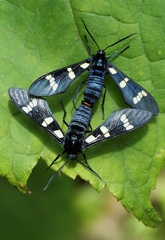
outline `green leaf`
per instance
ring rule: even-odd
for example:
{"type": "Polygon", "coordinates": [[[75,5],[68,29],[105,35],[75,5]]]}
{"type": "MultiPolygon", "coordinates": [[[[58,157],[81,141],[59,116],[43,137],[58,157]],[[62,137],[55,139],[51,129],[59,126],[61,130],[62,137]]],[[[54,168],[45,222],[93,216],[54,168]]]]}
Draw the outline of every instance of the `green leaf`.
{"type": "MultiPolygon", "coordinates": [[[[165,143],[164,139],[165,117],[165,47],[164,42],[165,22],[164,13],[165,3],[159,0],[155,2],[147,0],[142,2],[137,0],[131,1],[83,1],[73,0],[69,2],[48,0],[42,1],[36,1],[9,0],[1,2],[1,45],[1,83],[0,106],[1,115],[0,126],[0,174],[8,179],[10,183],[23,192],[28,192],[27,181],[39,158],[43,158],[48,165],[63,149],[39,127],[24,115],[20,113],[9,99],[7,91],[11,87],[18,87],[27,89],[34,80],[45,73],[76,62],[88,57],[88,55],[83,36],[86,32],[80,19],[82,17],[101,48],[104,48],[115,41],[137,31],[138,35],[130,40],[120,44],[114,48],[109,49],[109,55],[121,50],[129,43],[130,48],[115,60],[114,64],[120,69],[149,91],[156,99],[160,108],[160,115],[152,119],[149,124],[136,131],[100,144],[90,149],[85,152],[90,165],[107,183],[107,188],[111,191],[127,210],[133,212],[136,217],[148,226],[154,227],[158,225],[159,219],[149,199],[151,191],[156,186],[156,179],[165,162],[165,143]]],[[[66,128],[62,122],[63,113],[59,101],[63,101],[68,113],[67,117],[68,123],[74,111],[71,99],[79,84],[88,77],[88,73],[84,73],[64,94],[48,98],[51,110],[62,127],[66,132],[66,128]]],[[[126,107],[120,91],[108,75],[105,81],[108,90],[105,106],[106,119],[114,110],[126,107]]],[[[72,163],[63,169],[64,173],[74,179],[78,175],[90,182],[95,189],[100,191],[105,185],[79,164],[72,163]]],[[[94,114],[91,124],[94,130],[102,121],[100,101],[94,108],[94,114]]],[[[56,171],[64,162],[67,157],[63,156],[52,168],[56,171]]],[[[93,50],[97,51],[96,45],[89,39],[93,50]]],[[[78,99],[81,100],[83,95],[78,99]]]]}

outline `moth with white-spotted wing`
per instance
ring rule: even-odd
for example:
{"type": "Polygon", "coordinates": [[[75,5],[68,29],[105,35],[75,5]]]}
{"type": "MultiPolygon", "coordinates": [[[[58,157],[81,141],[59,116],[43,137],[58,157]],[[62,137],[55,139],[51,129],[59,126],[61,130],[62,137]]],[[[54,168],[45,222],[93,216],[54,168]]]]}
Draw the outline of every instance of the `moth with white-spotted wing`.
{"type": "Polygon", "coordinates": [[[29,93],[35,96],[49,96],[65,92],[69,85],[80,75],[88,68],[90,64],[88,60],[83,60],[83,61],[76,63],[60,69],[47,73],[39,78],[31,85],[29,89],[29,93]]]}
{"type": "Polygon", "coordinates": [[[116,111],[111,114],[108,119],[103,122],[99,127],[86,136],[86,131],[90,121],[92,115],[92,111],[90,107],[86,105],[82,104],[80,106],[75,112],[73,116],[69,125],[67,133],[65,134],[53,116],[46,100],[42,98],[35,98],[28,94],[28,92],[22,89],[18,88],[9,88],[9,95],[11,99],[18,108],[21,111],[34,120],[38,124],[46,130],[56,141],[62,145],[64,149],[55,159],[50,166],[63,154],[66,152],[68,159],[62,166],[60,170],[64,167],[69,160],[75,160],[81,164],[86,168],[96,175],[98,178],[102,180],[100,176],[90,167],[83,152],[84,149],[89,148],[95,144],[103,141],[120,135],[134,130],[142,126],[148,122],[152,117],[152,113],[148,111],[136,109],[125,109],[116,111]],[[83,155],[85,162],[79,161],[78,157],[79,153],[83,155]]]}
{"type": "MultiPolygon", "coordinates": [[[[104,88],[104,79],[106,74],[110,74],[113,79],[122,92],[125,102],[134,108],[149,111],[154,115],[159,115],[159,108],[157,103],[150,93],[148,92],[142,87],[132,80],[121,71],[112,64],[108,59],[115,57],[120,54],[120,53],[107,57],[106,56],[105,50],[110,47],[128,38],[135,34],[132,34],[110,45],[101,51],[99,46],[87,28],[87,27],[83,20],[82,20],[85,28],[89,35],[95,43],[99,50],[94,56],[88,42],[87,43],[92,57],[68,66],[58,70],[53,71],[42,76],[32,83],[29,89],[29,93],[35,96],[49,96],[65,92],[69,85],[80,75],[86,70],[89,70],[89,76],[86,82],[86,88],[84,92],[84,100],[92,106],[99,99],[103,86],[104,88]]],[[[127,49],[127,46],[122,52],[127,49]]],[[[73,102],[75,98],[74,95],[73,102]]],[[[104,97],[103,100],[104,103],[104,97]]]]}

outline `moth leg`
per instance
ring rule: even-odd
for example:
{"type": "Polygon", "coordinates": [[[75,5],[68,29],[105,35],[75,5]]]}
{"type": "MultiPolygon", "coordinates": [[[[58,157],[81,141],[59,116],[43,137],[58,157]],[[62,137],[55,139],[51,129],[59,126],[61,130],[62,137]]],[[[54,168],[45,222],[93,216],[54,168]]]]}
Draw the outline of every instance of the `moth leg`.
{"type": "Polygon", "coordinates": [[[104,92],[102,101],[101,105],[102,111],[102,118],[104,121],[104,105],[106,94],[107,89],[105,85],[103,85],[104,89],[104,92]]]}
{"type": "Polygon", "coordinates": [[[107,58],[107,59],[114,58],[120,55],[130,47],[128,46],[126,47],[121,51],[116,53],[115,53],[108,57],[107,58]]]}
{"type": "Polygon", "coordinates": [[[82,162],[77,159],[77,163],[78,162],[92,173],[99,179],[103,182],[105,183],[105,181],[91,168],[87,161],[85,154],[82,152],[81,153],[84,159],[85,163],[82,162]]]}
{"type": "Polygon", "coordinates": [[[68,128],[69,126],[70,125],[66,122],[65,118],[66,119],[67,112],[66,111],[62,101],[59,103],[61,103],[64,114],[63,115],[63,122],[68,128]]]}

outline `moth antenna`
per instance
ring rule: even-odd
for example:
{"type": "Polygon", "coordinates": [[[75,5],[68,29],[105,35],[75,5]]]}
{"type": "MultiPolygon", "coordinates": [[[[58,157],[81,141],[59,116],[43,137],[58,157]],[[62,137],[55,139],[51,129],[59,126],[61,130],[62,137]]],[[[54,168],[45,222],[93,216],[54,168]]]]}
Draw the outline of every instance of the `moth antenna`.
{"type": "Polygon", "coordinates": [[[110,47],[115,45],[123,41],[136,34],[138,33],[134,33],[132,34],[131,34],[123,38],[108,46],[102,51],[104,51],[110,47]]]}
{"type": "Polygon", "coordinates": [[[44,191],[48,188],[52,181],[56,176],[58,173],[62,171],[62,170],[68,162],[70,159],[67,159],[67,161],[54,173],[47,183],[44,189],[42,190],[44,191]]]}
{"type": "Polygon", "coordinates": [[[81,19],[86,30],[89,35],[98,48],[100,51],[100,48],[98,44],[92,35],[89,31],[83,19],[81,17],[81,19]]]}

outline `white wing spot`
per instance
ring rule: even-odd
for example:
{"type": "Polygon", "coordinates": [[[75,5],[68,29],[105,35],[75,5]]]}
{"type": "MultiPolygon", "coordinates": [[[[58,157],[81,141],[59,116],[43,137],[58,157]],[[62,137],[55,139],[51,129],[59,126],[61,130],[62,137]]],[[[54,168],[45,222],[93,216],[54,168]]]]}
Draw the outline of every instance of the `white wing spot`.
{"type": "Polygon", "coordinates": [[[127,123],[124,123],[124,127],[127,128],[128,125],[129,127],[129,122],[125,122],[127,123]]]}
{"type": "Polygon", "coordinates": [[[141,92],[143,96],[147,96],[147,94],[143,89],[141,92]]]}
{"type": "Polygon", "coordinates": [[[32,107],[29,105],[27,105],[27,108],[29,112],[32,111],[32,107]]]}
{"type": "Polygon", "coordinates": [[[138,102],[142,99],[141,98],[138,94],[137,96],[137,100],[138,102]]]}
{"type": "Polygon", "coordinates": [[[123,114],[120,118],[120,119],[123,123],[124,128],[127,130],[133,129],[134,127],[134,126],[130,124],[128,119],[126,115],[127,114],[123,114]]]}
{"type": "Polygon", "coordinates": [[[29,105],[32,109],[33,107],[33,103],[31,102],[33,101],[29,102],[29,105]]]}
{"type": "Polygon", "coordinates": [[[80,65],[81,68],[85,69],[91,64],[88,63],[84,63],[80,65]]]}
{"type": "Polygon", "coordinates": [[[142,98],[148,95],[147,94],[143,89],[142,91],[137,94],[137,96],[133,98],[133,103],[136,104],[141,101],[142,98]]]}
{"type": "Polygon", "coordinates": [[[137,97],[134,97],[133,99],[133,103],[136,104],[137,104],[138,100],[137,102],[137,97]]]}
{"type": "Polygon", "coordinates": [[[88,137],[85,139],[85,142],[90,143],[96,140],[97,138],[92,135],[88,137]]]}
{"type": "Polygon", "coordinates": [[[69,73],[68,76],[69,74],[70,79],[74,79],[75,77],[75,75],[71,68],[67,68],[67,69],[69,73]]]}
{"type": "Polygon", "coordinates": [[[23,107],[22,108],[23,111],[27,113],[31,112],[36,105],[37,107],[37,99],[33,98],[35,99],[32,99],[31,103],[30,101],[29,104],[27,106],[23,107]]]}
{"type": "Polygon", "coordinates": [[[105,138],[110,137],[110,135],[108,129],[104,126],[102,126],[101,125],[100,130],[103,134],[105,138]]]}
{"type": "Polygon", "coordinates": [[[139,92],[138,95],[141,99],[143,96],[141,92],[139,92]]]}
{"type": "Polygon", "coordinates": [[[130,124],[130,125],[126,127],[126,130],[129,130],[134,128],[134,126],[130,124]]]}
{"type": "Polygon", "coordinates": [[[55,92],[56,88],[57,90],[58,84],[53,81],[54,82],[50,82],[51,89],[52,88],[55,92]]]}
{"type": "Polygon", "coordinates": [[[119,85],[122,89],[123,88],[127,85],[127,83],[129,80],[129,78],[125,77],[127,78],[123,78],[125,79],[121,81],[119,85]]]}
{"type": "Polygon", "coordinates": [[[58,138],[63,138],[64,137],[62,132],[59,130],[55,130],[54,133],[58,138]]]}
{"type": "Polygon", "coordinates": [[[53,123],[53,118],[52,117],[49,117],[45,118],[45,119],[42,123],[43,128],[44,127],[47,127],[52,121],[53,123]]]}
{"type": "Polygon", "coordinates": [[[48,126],[47,125],[45,121],[43,121],[41,125],[44,127],[48,126]]]}
{"type": "Polygon", "coordinates": [[[37,106],[37,99],[34,98],[32,99],[33,107],[37,106]]]}
{"type": "Polygon", "coordinates": [[[53,78],[52,76],[49,80],[50,83],[54,82],[55,80],[54,76],[53,78]]]}
{"type": "Polygon", "coordinates": [[[27,113],[29,113],[29,109],[26,107],[22,107],[22,110],[27,113]]]}
{"type": "Polygon", "coordinates": [[[59,84],[55,83],[55,78],[50,74],[51,75],[47,75],[45,78],[49,81],[50,85],[51,88],[55,91],[57,89],[58,85],[59,84]]]}
{"type": "Polygon", "coordinates": [[[121,121],[124,122],[126,118],[126,114],[123,114],[120,118],[121,121]]]}
{"type": "Polygon", "coordinates": [[[26,107],[34,108],[33,107],[37,106],[37,101],[34,97],[34,100],[33,98],[31,102],[28,103],[30,104],[26,107]]]}
{"type": "Polygon", "coordinates": [[[109,68],[109,70],[112,74],[116,74],[118,72],[113,68],[109,68]]]}
{"type": "Polygon", "coordinates": [[[48,80],[50,80],[52,77],[51,73],[49,76],[48,74],[45,78],[48,80]]]}

